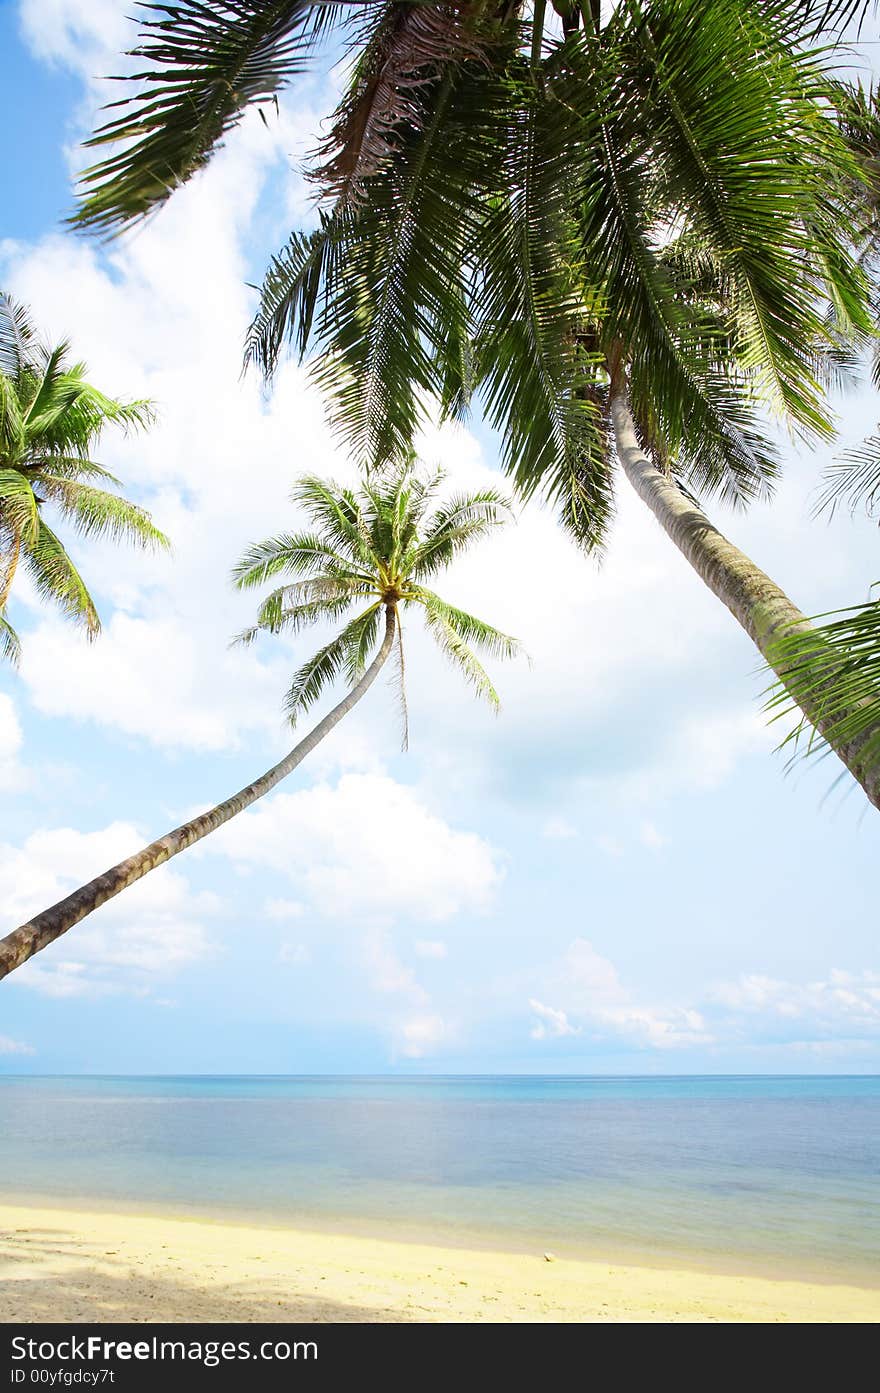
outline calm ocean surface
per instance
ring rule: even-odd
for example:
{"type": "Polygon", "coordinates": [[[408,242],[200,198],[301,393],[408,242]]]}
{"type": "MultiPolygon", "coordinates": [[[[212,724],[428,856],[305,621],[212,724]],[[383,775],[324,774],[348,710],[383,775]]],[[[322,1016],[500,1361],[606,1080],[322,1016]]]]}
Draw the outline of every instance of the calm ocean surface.
{"type": "Polygon", "coordinates": [[[378,1231],[395,1236],[664,1262],[677,1258],[719,1266],[880,1282],[880,1077],[580,1078],[148,1077],[0,1078],[0,1197],[214,1215],[222,1218],[378,1231]]]}

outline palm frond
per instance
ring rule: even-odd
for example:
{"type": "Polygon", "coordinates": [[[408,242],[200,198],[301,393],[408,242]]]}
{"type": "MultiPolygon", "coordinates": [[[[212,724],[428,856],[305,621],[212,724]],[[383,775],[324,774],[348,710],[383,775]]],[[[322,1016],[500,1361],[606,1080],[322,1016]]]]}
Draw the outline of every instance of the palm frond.
{"type": "Polygon", "coordinates": [[[863,507],[869,516],[876,515],[880,507],[880,435],[871,435],[859,446],[843,453],[826,469],[825,484],[816,505],[815,513],[827,510],[832,516],[840,506],[846,506],[853,513],[863,507]]]}
{"type": "Polygon", "coordinates": [[[345,566],[345,558],[317,533],[282,533],[249,547],[233,568],[232,574],[235,585],[240,589],[254,588],[279,575],[315,576],[330,563],[345,566]]]}
{"type": "Polygon", "coordinates": [[[458,553],[475,541],[496,529],[511,517],[511,503],[497,490],[485,489],[472,493],[453,497],[428,520],[422,533],[405,554],[405,565],[415,578],[424,578],[446,568],[458,553]]]}
{"type": "Polygon", "coordinates": [[[396,670],[392,679],[395,687],[397,698],[399,715],[401,724],[401,752],[407,752],[409,747],[409,715],[406,688],[406,670],[403,640],[403,628],[401,616],[398,609],[397,618],[397,627],[395,653],[396,659],[396,670]]]}
{"type": "Polygon", "coordinates": [[[836,747],[849,744],[852,752],[847,762],[856,770],[871,768],[880,756],[880,600],[875,600],[819,617],[813,629],[781,638],[772,652],[773,667],[785,677],[771,688],[766,709],[777,719],[798,712],[798,706],[809,706],[812,720],[801,719],[782,742],[782,748],[790,748],[793,759],[826,754],[831,739],[836,747]]]}
{"type": "Polygon", "coordinates": [[[0,371],[0,450],[7,459],[18,457],[24,452],[26,445],[26,435],[25,426],[19,393],[16,382],[0,371]]]}
{"type": "Polygon", "coordinates": [[[115,235],[160,206],[201,168],[251,104],[275,101],[280,90],[308,63],[316,41],[346,5],[312,0],[185,0],[178,4],[142,4],[141,41],[129,54],[148,65],[118,80],[138,90],[109,104],[106,111],[113,113],[86,144],[92,148],[119,147],[82,173],[80,205],[70,221],[77,227],[115,235]]]}
{"type": "Polygon", "coordinates": [[[91,638],[100,631],[100,622],[95,605],[82,578],[59,539],[41,518],[34,542],[22,545],[22,559],[40,597],[58,605],[67,617],[84,626],[91,638]]]}
{"type": "Polygon", "coordinates": [[[51,474],[57,479],[78,482],[96,480],[122,488],[122,481],[111,472],[94,461],[77,454],[64,455],[53,450],[46,457],[41,467],[51,468],[51,474]]]}
{"type": "Polygon", "coordinates": [[[29,544],[35,540],[39,527],[39,515],[37,499],[32,485],[28,478],[18,470],[0,469],[0,527],[29,544]]]}
{"type": "Polygon", "coordinates": [[[498,80],[477,64],[449,65],[441,77],[413,89],[422,114],[417,122],[408,121],[396,132],[393,156],[364,181],[363,198],[336,207],[309,238],[295,236],[271,265],[248,342],[247,358],[271,372],[285,341],[292,341],[301,353],[311,346],[310,373],[326,395],[331,422],[359,461],[373,468],[405,459],[431,393],[437,366],[467,334],[467,302],[462,290],[467,249],[473,240],[477,201],[474,195],[492,176],[498,80]],[[475,140],[474,125],[488,129],[475,140]]]}
{"type": "Polygon", "coordinates": [[[605,307],[600,336],[611,364],[622,353],[627,362],[629,395],[644,447],[663,471],[674,467],[684,484],[702,491],[719,491],[729,502],[745,501],[765,491],[778,470],[774,450],[760,430],[755,406],[725,351],[714,319],[695,309],[678,266],[655,245],[647,149],[640,154],[626,120],[616,106],[603,124],[601,148],[594,163],[584,162],[580,229],[585,259],[603,268],[605,307]]]}
{"type": "Polygon", "coordinates": [[[28,310],[5,292],[0,291],[0,374],[17,383],[25,371],[34,369],[39,345],[39,339],[28,310]]]}
{"type": "Polygon", "coordinates": [[[149,549],[170,549],[171,544],[167,536],[157,528],[146,510],[116,495],[70,479],[43,472],[40,477],[40,484],[48,499],[72,522],[82,536],[106,536],[115,541],[129,540],[149,549]]]}
{"type": "Polygon", "coordinates": [[[487,41],[480,34],[483,9],[479,4],[447,5],[400,3],[394,0],[382,6],[378,18],[371,14],[354,41],[359,51],[348,88],[334,116],[333,125],[317,151],[319,163],[310,176],[324,192],[345,203],[362,195],[364,183],[396,150],[396,135],[402,126],[417,130],[426,116],[420,90],[439,76],[450,64],[485,58],[487,41]]]}
{"type": "Polygon", "coordinates": [[[319,700],[325,689],[333,683],[345,670],[353,646],[361,642],[366,611],[351,621],[343,630],[296,671],[285,699],[285,710],[292,724],[319,700]]]}
{"type": "MultiPolygon", "coordinates": [[[[6,602],[20,562],[24,564],[42,598],[59,604],[63,612],[94,635],[100,627],[93,599],[64,545],[42,516],[44,506],[54,507],[82,536],[132,540],[145,547],[169,547],[169,541],[142,508],[94,483],[120,485],[114,475],[90,458],[90,448],[110,425],[127,430],[146,426],[153,420],[153,407],[146,401],[127,402],[106,396],[90,383],[84,363],[71,363],[67,341],[50,345],[39,339],[26,311],[5,295],[0,295],[0,586],[0,612],[5,612],[6,602]]],[[[19,642],[11,629],[4,642],[11,654],[19,642]]]]}
{"type": "Polygon", "coordinates": [[[382,600],[378,600],[360,615],[349,627],[349,636],[345,657],[345,677],[349,687],[354,687],[363,675],[371,652],[378,640],[382,606],[382,600]]]}
{"type": "Polygon", "coordinates": [[[475,372],[489,420],[502,434],[502,460],[523,496],[544,485],[552,492],[560,476],[593,449],[600,427],[591,395],[580,390],[585,369],[597,360],[584,345],[583,333],[600,307],[589,284],[590,269],[578,252],[572,205],[579,175],[579,149],[592,134],[590,102],[602,103],[601,83],[592,90],[580,90],[581,111],[573,112],[561,84],[550,85],[548,95],[526,87],[510,110],[503,135],[499,189],[486,212],[475,253],[481,270],[476,295],[474,341],[475,372]]]}
{"type": "Polygon", "coordinates": [[[453,665],[457,667],[477,695],[486,701],[496,712],[500,707],[499,696],[488,675],[471,650],[454,622],[450,619],[447,606],[435,604],[436,597],[426,593],[422,600],[427,628],[441,650],[453,665]]]}
{"type": "MultiPolygon", "coordinates": [[[[87,460],[90,449],[108,426],[120,427],[125,431],[147,429],[156,416],[153,404],[145,400],[126,402],[110,398],[86,381],[82,363],[62,373],[48,364],[37,393],[26,412],[26,427],[29,438],[36,447],[52,453],[80,454],[87,460]]],[[[53,357],[63,349],[53,350],[53,357]]]]}
{"type": "Polygon", "coordinates": [[[862,24],[871,9],[876,7],[876,0],[800,0],[789,8],[801,21],[802,35],[816,37],[824,33],[839,37],[855,23],[859,35],[862,24]]]}
{"type": "Polygon", "coordinates": [[[325,278],[319,329],[320,352],[311,366],[314,378],[326,396],[331,421],[359,463],[373,469],[406,457],[424,412],[423,396],[431,390],[431,348],[457,301],[450,288],[458,282],[469,218],[463,204],[461,171],[450,164],[447,126],[454,80],[450,69],[438,83],[418,92],[425,105],[424,120],[401,129],[395,159],[369,180],[369,192],[341,227],[346,237],[325,278]]]}
{"type": "Polygon", "coordinates": [[[276,591],[266,597],[259,609],[256,623],[243,631],[233,640],[234,645],[244,646],[252,644],[261,632],[277,634],[284,632],[293,636],[318,623],[335,620],[345,613],[352,603],[352,596],[347,593],[289,604],[285,588],[276,591]]]}
{"type": "Polygon", "coordinates": [[[597,416],[596,428],[585,440],[581,451],[561,463],[547,481],[544,491],[547,498],[555,507],[559,524],[578,546],[588,554],[601,551],[614,515],[614,477],[609,465],[613,450],[607,387],[591,383],[582,389],[591,393],[597,416]]]}
{"type": "Polygon", "coordinates": [[[832,115],[824,110],[824,76],[802,44],[792,49],[793,25],[780,6],[770,16],[763,6],[736,6],[725,0],[650,0],[627,30],[628,63],[625,77],[644,105],[646,154],[655,192],[672,222],[685,211],[702,242],[722,265],[736,356],[773,405],[808,430],[827,435],[829,422],[816,385],[809,343],[826,335],[819,307],[826,293],[851,331],[869,332],[861,273],[848,255],[830,214],[834,192],[858,172],[832,115]]]}
{"type": "Polygon", "coordinates": [[[261,285],[259,306],[247,332],[244,356],[245,367],[254,365],[268,381],[276,370],[285,342],[292,341],[300,358],[304,356],[311,337],[315,314],[324,282],[335,283],[338,273],[332,260],[342,252],[350,219],[344,210],[336,210],[332,216],[320,211],[318,228],[307,235],[294,230],[284,248],[272,258],[261,285]]]}
{"type": "Polygon", "coordinates": [[[470,614],[444,601],[433,592],[419,586],[414,593],[419,603],[446,623],[465,644],[480,648],[492,657],[501,660],[512,660],[521,653],[521,646],[518,640],[470,614]]]}
{"type": "Polygon", "coordinates": [[[351,490],[310,475],[301,477],[292,491],[292,500],[305,509],[313,523],[332,546],[357,567],[371,568],[376,561],[371,549],[369,535],[357,498],[351,490]]]}
{"type": "Polygon", "coordinates": [[[0,611],[0,657],[17,667],[21,654],[21,643],[17,633],[6,616],[5,611],[0,611]]]}

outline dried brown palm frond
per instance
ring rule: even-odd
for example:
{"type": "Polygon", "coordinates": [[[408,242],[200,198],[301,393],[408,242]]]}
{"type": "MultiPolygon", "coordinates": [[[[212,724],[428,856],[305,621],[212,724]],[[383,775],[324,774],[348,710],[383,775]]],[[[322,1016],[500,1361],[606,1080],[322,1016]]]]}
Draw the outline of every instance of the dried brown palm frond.
{"type": "Polygon", "coordinates": [[[450,64],[468,60],[485,61],[490,38],[485,0],[466,0],[454,5],[416,5],[391,0],[378,22],[372,15],[368,24],[355,36],[352,47],[361,50],[347,90],[334,115],[332,128],[314,153],[320,162],[308,175],[324,193],[343,200],[356,199],[364,180],[376,172],[395,149],[395,131],[404,126],[417,127],[425,107],[415,97],[420,88],[436,80],[450,64]]]}

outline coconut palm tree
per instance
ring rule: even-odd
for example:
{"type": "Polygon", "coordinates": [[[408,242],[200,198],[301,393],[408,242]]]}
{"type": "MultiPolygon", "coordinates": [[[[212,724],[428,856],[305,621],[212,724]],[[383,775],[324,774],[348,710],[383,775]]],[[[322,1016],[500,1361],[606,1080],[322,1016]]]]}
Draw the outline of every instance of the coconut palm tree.
{"type": "Polygon", "coordinates": [[[100,621],[92,597],[59,537],[45,519],[53,510],[83,535],[130,539],[145,547],[166,547],[169,543],[144,510],[95,483],[118,486],[118,480],[89,456],[107,426],[144,427],[151,420],[151,407],[144,401],[126,403],[106,397],[88,382],[84,364],[70,362],[69,346],[64,342],[52,347],[41,341],[25,308],[0,291],[0,653],[15,663],[20,653],[20,641],[7,615],[8,600],[19,566],[26,572],[42,598],[56,603],[67,617],[84,627],[90,639],[100,631],[100,621]]]}
{"type": "MultiPolygon", "coordinates": [[[[503,439],[503,460],[524,495],[538,488],[559,502],[563,522],[587,549],[601,545],[613,511],[613,457],[669,536],[772,663],[782,635],[807,631],[809,623],[778,586],[714,527],[698,502],[715,492],[740,504],[769,489],[778,466],[763,423],[769,408],[808,440],[833,431],[823,392],[827,376],[844,372],[872,328],[867,282],[848,233],[854,194],[866,177],[840,129],[835,105],[842,89],[826,72],[828,46],[809,47],[821,29],[849,23],[864,6],[853,0],[626,0],[611,7],[554,0],[552,24],[544,0],[468,0],[461,4],[200,0],[198,4],[147,6],[135,95],[122,98],[90,144],[115,149],[85,173],[77,225],[113,234],[157,208],[205,163],[251,102],[265,108],[340,28],[355,50],[350,82],[311,172],[323,201],[316,231],[293,236],[269,268],[246,353],[270,375],[286,340],[307,351],[337,426],[361,461],[379,465],[404,453],[432,396],[451,415],[463,415],[474,392],[503,439]]],[[[880,806],[880,768],[826,730],[838,754],[880,806]]],[[[822,729],[822,713],[802,691],[805,714],[822,729]]]]}
{"type": "Polygon", "coordinates": [[[293,724],[338,680],[345,680],[347,693],[281,761],[236,794],[169,833],[86,884],[0,940],[0,978],[9,973],[101,905],[256,802],[289,775],[363,697],[394,650],[405,719],[402,612],[421,611],[429,635],[479,696],[498,709],[498,693],[474,652],[475,647],[497,658],[511,658],[519,650],[516,640],[442,599],[428,584],[464,550],[502,524],[509,510],[506,501],[493,489],[457,495],[434,507],[442,473],[422,479],[409,459],[380,480],[366,480],[356,492],[308,475],[297,482],[292,495],[311,522],[311,530],[277,535],[249,549],[233,571],[235,584],[244,590],[279,581],[262,602],[255,623],[237,641],[251,644],[260,633],[295,635],[313,625],[345,621],[342,628],[296,671],[286,696],[286,713],[293,724]]]}

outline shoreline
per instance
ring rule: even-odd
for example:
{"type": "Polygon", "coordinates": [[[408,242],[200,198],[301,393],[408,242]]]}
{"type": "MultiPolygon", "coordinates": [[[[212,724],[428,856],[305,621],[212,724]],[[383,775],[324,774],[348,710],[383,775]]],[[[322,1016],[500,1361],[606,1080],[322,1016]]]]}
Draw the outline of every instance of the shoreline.
{"type": "Polygon", "coordinates": [[[854,1282],[822,1282],[665,1266],[560,1256],[548,1263],[541,1253],[519,1253],[334,1231],[260,1225],[233,1221],[64,1206],[1,1203],[0,1208],[0,1318],[3,1322],[86,1321],[514,1322],[875,1322],[880,1320],[880,1291],[854,1282]]]}
{"type": "Polygon", "coordinates": [[[257,1233],[292,1233],[390,1243],[424,1248],[491,1253],[519,1259],[540,1256],[549,1248],[561,1260],[600,1266],[686,1272],[705,1275],[829,1286],[846,1286],[880,1293],[880,1266],[865,1268],[815,1260],[810,1267],[790,1257],[683,1247],[643,1246],[626,1239],[606,1248],[599,1242],[588,1245],[539,1229],[485,1228],[400,1217],[317,1211],[281,1214],[256,1208],[243,1210],[233,1205],[193,1205],[185,1202],[101,1197],[85,1194],[54,1196],[32,1191],[0,1192],[0,1210],[15,1209],[127,1218],[135,1214],[141,1218],[190,1225],[212,1225],[257,1233]]]}

